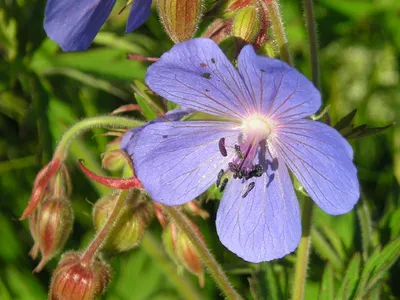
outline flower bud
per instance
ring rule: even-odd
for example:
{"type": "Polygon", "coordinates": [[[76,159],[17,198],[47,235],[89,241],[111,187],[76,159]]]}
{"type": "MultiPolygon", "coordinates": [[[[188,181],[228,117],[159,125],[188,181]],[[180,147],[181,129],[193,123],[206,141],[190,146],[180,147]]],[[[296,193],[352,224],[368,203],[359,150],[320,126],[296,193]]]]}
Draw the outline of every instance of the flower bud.
{"type": "Polygon", "coordinates": [[[247,44],[253,42],[257,36],[260,30],[260,19],[256,7],[250,6],[238,11],[234,18],[232,30],[232,35],[243,44],[247,44]]]}
{"type": "Polygon", "coordinates": [[[177,43],[190,39],[194,35],[197,30],[199,22],[202,16],[203,0],[157,0],[159,15],[166,31],[172,40],[177,43]]]}
{"type": "MultiPolygon", "coordinates": [[[[119,214],[118,219],[114,225],[112,231],[105,243],[103,249],[111,254],[127,251],[137,246],[139,243],[153,216],[153,209],[152,204],[141,199],[141,190],[134,190],[127,198],[125,203],[119,214]]],[[[107,220],[113,209],[118,195],[110,195],[102,198],[95,204],[93,212],[93,220],[96,230],[100,230],[107,220]]]]}
{"type": "Polygon", "coordinates": [[[101,295],[105,290],[110,280],[110,269],[108,265],[98,259],[95,260],[88,264],[82,262],[78,253],[70,252],[63,256],[52,277],[49,295],[49,300],[91,300],[101,295]]]}
{"type": "Polygon", "coordinates": [[[228,0],[226,1],[220,1],[216,3],[209,13],[210,15],[223,18],[230,18],[234,17],[237,12],[241,9],[246,7],[257,3],[257,0],[228,0]]]}
{"type": "Polygon", "coordinates": [[[122,150],[119,149],[117,150],[108,151],[102,154],[102,167],[110,171],[118,171],[122,169],[126,165],[122,151],[122,150]]]}
{"type": "MultiPolygon", "coordinates": [[[[203,265],[199,255],[197,251],[185,233],[179,230],[174,223],[170,222],[163,232],[162,238],[166,251],[173,261],[179,266],[183,267],[187,270],[194,274],[198,277],[200,286],[204,286],[204,278],[203,265]]],[[[204,239],[198,228],[191,222],[189,222],[201,238],[204,239]]]]}
{"type": "Polygon", "coordinates": [[[73,218],[73,212],[70,203],[67,199],[53,197],[47,199],[42,205],[38,216],[37,225],[37,236],[39,247],[42,257],[41,261],[35,270],[35,272],[39,272],[44,267],[45,263],[59,251],[63,247],[69,236],[72,230],[73,218]]]}

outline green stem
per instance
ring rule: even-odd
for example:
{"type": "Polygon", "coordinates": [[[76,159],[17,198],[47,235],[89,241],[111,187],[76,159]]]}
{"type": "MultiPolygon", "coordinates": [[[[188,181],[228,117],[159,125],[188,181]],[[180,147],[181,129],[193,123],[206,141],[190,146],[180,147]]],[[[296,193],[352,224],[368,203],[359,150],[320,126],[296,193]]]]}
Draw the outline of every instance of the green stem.
{"type": "Polygon", "coordinates": [[[295,268],[294,282],[292,294],[292,300],[302,300],[304,297],[305,284],[307,275],[307,271],[309,255],[310,247],[311,235],[311,231],[313,204],[312,200],[308,197],[304,197],[303,209],[302,218],[302,236],[297,250],[297,254],[295,268]]]}
{"type": "Polygon", "coordinates": [[[101,249],[112,230],[114,225],[121,210],[125,202],[127,196],[130,190],[122,190],[119,195],[117,199],[114,207],[106,222],[103,226],[100,231],[97,235],[92,241],[88,247],[81,256],[81,262],[85,264],[90,264],[93,258],[96,254],[101,249]]]}
{"type": "Polygon", "coordinates": [[[316,24],[314,19],[313,6],[312,0],[305,0],[305,15],[308,32],[309,42],[309,47],[311,64],[312,76],[312,80],[316,88],[320,89],[319,65],[318,52],[318,42],[316,30],[316,24]]]}
{"type": "MultiPolygon", "coordinates": [[[[309,257],[311,236],[312,215],[313,207],[313,203],[309,197],[305,197],[303,205],[302,224],[302,228],[303,232],[298,249],[297,254],[295,269],[294,283],[292,295],[292,299],[299,300],[303,299],[307,275],[307,270],[309,257]]],[[[305,6],[305,10],[306,22],[308,30],[310,55],[311,59],[312,80],[316,88],[320,89],[318,56],[318,49],[316,27],[313,12],[312,0],[304,0],[305,6]]]]}
{"type": "Polygon", "coordinates": [[[163,209],[171,218],[177,227],[181,230],[187,235],[191,242],[198,252],[203,262],[221,290],[223,292],[227,299],[243,299],[236,291],[232,286],[226,276],[223,270],[211,253],[203,241],[199,238],[197,234],[190,225],[187,221],[185,217],[176,207],[162,205],[163,209]]]}
{"type": "MultiPolygon", "coordinates": [[[[274,37],[274,39],[279,49],[280,54],[280,58],[285,61],[290,65],[292,65],[292,61],[287,40],[286,34],[281,17],[280,9],[279,6],[278,1],[274,0],[265,1],[269,19],[270,19],[271,23],[271,27],[274,37]]],[[[265,4],[263,1],[261,3],[265,4]]]]}
{"type": "Polygon", "coordinates": [[[140,126],[144,124],[144,123],[136,120],[122,117],[110,116],[99,116],[85,119],[75,124],[69,128],[60,141],[54,154],[54,157],[59,157],[64,160],[68,151],[69,146],[73,139],[78,135],[92,128],[101,127],[124,128],[132,128],[140,126]]]}
{"type": "Polygon", "coordinates": [[[176,265],[169,259],[159,243],[152,235],[148,230],[144,235],[141,241],[141,247],[151,258],[155,260],[160,267],[167,276],[166,277],[176,288],[182,298],[189,300],[200,300],[203,298],[201,296],[189,279],[187,277],[180,275],[176,272],[176,265]]]}

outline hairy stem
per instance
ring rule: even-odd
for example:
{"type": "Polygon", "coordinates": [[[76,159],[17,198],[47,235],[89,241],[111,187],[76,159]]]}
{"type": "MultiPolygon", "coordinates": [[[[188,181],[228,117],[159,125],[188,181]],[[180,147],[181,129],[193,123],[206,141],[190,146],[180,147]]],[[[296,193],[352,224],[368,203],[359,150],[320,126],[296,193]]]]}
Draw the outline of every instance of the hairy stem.
{"type": "Polygon", "coordinates": [[[73,139],[78,135],[83,133],[92,128],[102,127],[121,128],[132,128],[140,126],[144,124],[144,123],[136,120],[123,117],[109,116],[99,116],[85,119],[75,124],[69,128],[60,141],[54,154],[54,157],[60,157],[63,161],[67,154],[69,146],[73,139]]]}
{"type": "Polygon", "coordinates": [[[178,228],[184,232],[187,235],[191,242],[198,252],[201,258],[207,269],[216,282],[219,287],[224,294],[227,299],[242,299],[242,298],[231,285],[224,272],[221,267],[215,259],[203,241],[199,238],[197,234],[192,228],[183,215],[176,207],[162,205],[163,209],[170,217],[178,228]]]}
{"type": "Polygon", "coordinates": [[[290,65],[292,65],[292,61],[287,40],[286,34],[282,20],[279,5],[277,0],[267,0],[261,4],[265,5],[268,12],[268,16],[271,22],[271,27],[274,37],[276,43],[280,54],[280,59],[284,60],[290,65]]]}
{"type": "Polygon", "coordinates": [[[108,237],[111,232],[119,214],[125,202],[127,196],[130,190],[122,190],[119,195],[117,199],[114,207],[106,222],[103,226],[100,231],[97,235],[92,241],[88,247],[81,256],[82,263],[90,264],[93,258],[99,250],[101,250],[102,246],[108,237]]]}
{"type": "Polygon", "coordinates": [[[303,209],[302,218],[302,235],[297,251],[294,280],[292,295],[292,300],[302,300],[304,297],[305,284],[307,275],[307,270],[309,257],[311,236],[311,231],[313,204],[312,200],[308,197],[304,197],[303,209]]]}
{"type": "Polygon", "coordinates": [[[311,64],[312,76],[312,80],[316,88],[320,89],[319,65],[318,52],[318,41],[316,29],[316,24],[314,19],[313,6],[312,0],[305,0],[304,7],[305,5],[305,14],[307,29],[308,29],[309,47],[311,64]]]}

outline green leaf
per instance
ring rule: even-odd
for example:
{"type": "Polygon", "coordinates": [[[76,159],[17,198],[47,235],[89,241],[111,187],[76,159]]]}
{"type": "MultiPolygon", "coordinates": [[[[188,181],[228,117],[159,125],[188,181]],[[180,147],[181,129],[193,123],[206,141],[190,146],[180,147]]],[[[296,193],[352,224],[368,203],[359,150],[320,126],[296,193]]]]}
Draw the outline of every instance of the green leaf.
{"type": "Polygon", "coordinates": [[[368,259],[369,255],[371,241],[372,229],[372,225],[371,217],[369,211],[368,205],[364,198],[362,196],[361,199],[360,203],[356,207],[357,214],[361,231],[361,235],[363,254],[363,258],[365,262],[368,259]]]}
{"type": "Polygon", "coordinates": [[[340,120],[334,125],[334,128],[339,131],[340,131],[351,125],[354,118],[356,114],[357,110],[358,109],[355,109],[349,113],[340,120]]]}
{"type": "Polygon", "coordinates": [[[361,260],[360,256],[357,252],[351,261],[348,266],[345,272],[345,276],[341,284],[335,299],[337,300],[352,299],[352,295],[354,294],[358,281],[359,277],[360,264],[361,260]]]}
{"type": "Polygon", "coordinates": [[[329,243],[323,236],[316,228],[313,228],[311,233],[312,241],[314,248],[319,255],[324,259],[328,260],[332,265],[335,270],[341,270],[344,268],[342,260],[341,260],[336,252],[329,243]]]}
{"type": "Polygon", "coordinates": [[[164,115],[164,110],[162,104],[159,97],[154,94],[149,92],[149,88],[144,83],[139,80],[133,80],[134,85],[133,83],[132,87],[135,93],[135,96],[139,105],[140,105],[147,120],[155,119],[159,115],[164,115]]]}
{"type": "Polygon", "coordinates": [[[323,300],[333,300],[334,298],[334,274],[333,270],[332,265],[328,263],[325,267],[320,287],[318,299],[323,300]]]}
{"type": "Polygon", "coordinates": [[[394,240],[385,246],[381,251],[377,250],[374,253],[366,263],[362,273],[359,287],[357,293],[356,297],[363,297],[384,277],[386,272],[395,262],[399,258],[400,254],[400,237],[394,240]]]}
{"type": "Polygon", "coordinates": [[[372,135],[375,135],[382,132],[387,129],[397,124],[397,122],[394,122],[385,126],[381,127],[368,128],[367,125],[361,125],[357,127],[355,127],[351,133],[343,136],[349,139],[353,139],[360,138],[372,135]]]}

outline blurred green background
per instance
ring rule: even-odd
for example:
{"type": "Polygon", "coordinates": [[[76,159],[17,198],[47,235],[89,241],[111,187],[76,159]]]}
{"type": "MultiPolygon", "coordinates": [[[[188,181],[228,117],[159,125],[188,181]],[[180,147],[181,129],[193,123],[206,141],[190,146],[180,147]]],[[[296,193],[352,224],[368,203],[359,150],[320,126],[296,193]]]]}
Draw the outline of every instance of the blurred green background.
{"type": "MultiPolygon", "coordinates": [[[[18,220],[29,198],[34,178],[39,169],[49,161],[56,145],[67,128],[82,118],[106,114],[122,105],[136,102],[131,85],[133,79],[143,80],[148,63],[126,60],[126,52],[158,57],[173,45],[162,29],[155,10],[146,24],[132,34],[123,35],[128,11],[117,15],[124,2],[119,2],[89,51],[77,53],[62,53],[56,44],[47,38],[42,26],[45,0],[0,0],[0,299],[45,299],[51,274],[60,256],[52,260],[40,274],[31,274],[37,263],[27,256],[32,244],[27,222],[18,220]]],[[[395,261],[400,254],[399,242],[400,230],[400,131],[397,125],[380,134],[352,141],[362,189],[362,197],[355,210],[343,216],[331,217],[316,209],[312,237],[313,243],[306,294],[306,299],[351,299],[358,296],[373,299],[400,299],[400,265],[395,261]],[[349,290],[346,298],[340,290],[344,281],[349,290]]],[[[380,127],[399,119],[400,109],[399,61],[400,57],[400,2],[396,0],[357,1],[353,0],[316,0],[315,10],[320,41],[320,59],[324,105],[331,104],[329,113],[334,123],[354,109],[358,109],[354,123],[380,127]]],[[[194,276],[179,272],[171,261],[165,256],[160,237],[160,226],[154,222],[141,247],[112,260],[113,279],[104,299],[185,299],[181,285],[189,285],[202,299],[216,299],[221,295],[207,275],[205,288],[201,290],[194,276]],[[183,276],[190,280],[178,285],[170,277],[182,280],[183,276]]],[[[295,256],[291,255],[282,260],[258,265],[246,264],[223,248],[215,234],[215,212],[218,204],[211,202],[204,206],[212,215],[207,221],[196,219],[211,248],[232,278],[235,285],[244,296],[250,298],[249,280],[262,296],[271,299],[286,299],[290,291],[295,256]]],[[[110,138],[102,135],[106,131],[96,129],[73,143],[68,161],[68,167],[73,179],[72,201],[75,213],[74,232],[64,249],[83,249],[94,235],[91,217],[91,203],[109,190],[89,182],[76,167],[77,158],[85,159],[87,166],[100,173],[100,156],[110,138]]],[[[310,78],[308,47],[301,0],[284,0],[282,4],[283,15],[296,67],[310,78]]],[[[144,118],[132,112],[131,116],[144,118]]]]}

